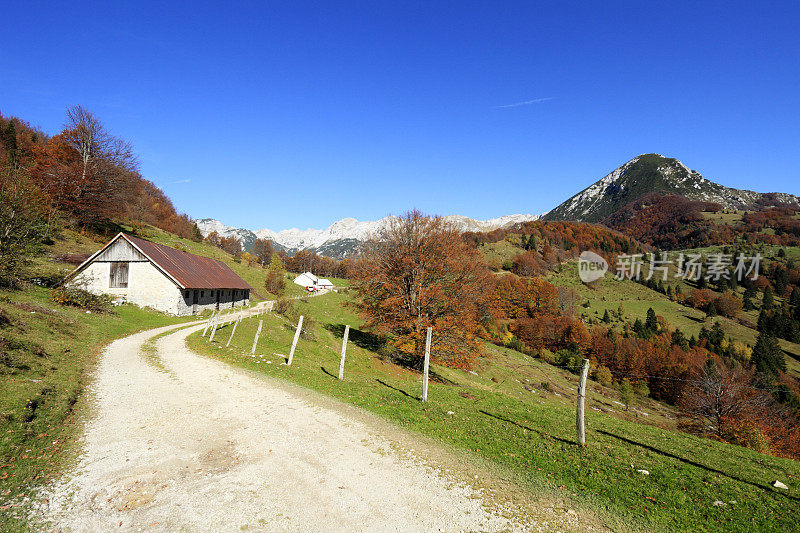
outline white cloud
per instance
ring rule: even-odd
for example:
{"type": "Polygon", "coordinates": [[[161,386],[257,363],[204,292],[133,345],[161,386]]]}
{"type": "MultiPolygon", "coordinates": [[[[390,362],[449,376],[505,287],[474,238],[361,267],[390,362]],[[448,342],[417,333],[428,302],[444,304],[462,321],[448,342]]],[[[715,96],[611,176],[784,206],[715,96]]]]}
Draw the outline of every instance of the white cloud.
{"type": "Polygon", "coordinates": [[[511,108],[530,105],[545,102],[554,99],[554,97],[544,97],[542,98],[538,98],[514,103],[505,105],[494,106],[495,109],[511,108]]]}
{"type": "Polygon", "coordinates": [[[191,179],[181,179],[183,180],[179,180],[170,182],[170,184],[181,184],[190,183],[191,181],[191,179]]]}

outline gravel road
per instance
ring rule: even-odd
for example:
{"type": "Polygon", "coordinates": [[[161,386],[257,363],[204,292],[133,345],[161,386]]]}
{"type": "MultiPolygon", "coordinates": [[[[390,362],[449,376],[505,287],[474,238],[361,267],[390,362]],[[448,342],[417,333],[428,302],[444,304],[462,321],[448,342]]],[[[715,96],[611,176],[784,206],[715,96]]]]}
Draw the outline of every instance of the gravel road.
{"type": "Polygon", "coordinates": [[[285,531],[497,531],[527,527],[488,510],[476,490],[399,451],[389,438],[358,418],[319,402],[313,394],[301,394],[287,387],[190,352],[184,339],[200,325],[170,332],[175,326],[135,334],[112,342],[104,352],[90,391],[93,415],[87,422],[79,464],[46,494],[42,514],[57,530],[80,531],[143,530],[186,531],[276,530],[285,531]],[[142,346],[155,336],[164,333],[147,348],[142,346]]]}
{"type": "Polygon", "coordinates": [[[56,530],[77,531],[147,530],[152,531],[221,531],[244,530],[293,531],[493,531],[527,529],[570,529],[569,515],[548,516],[534,524],[512,521],[482,499],[480,491],[402,451],[387,433],[318,397],[189,352],[184,338],[203,326],[192,326],[172,332],[173,326],[132,335],[113,342],[104,352],[90,391],[92,415],[86,425],[81,457],[76,467],[50,490],[40,512],[56,530]]]}

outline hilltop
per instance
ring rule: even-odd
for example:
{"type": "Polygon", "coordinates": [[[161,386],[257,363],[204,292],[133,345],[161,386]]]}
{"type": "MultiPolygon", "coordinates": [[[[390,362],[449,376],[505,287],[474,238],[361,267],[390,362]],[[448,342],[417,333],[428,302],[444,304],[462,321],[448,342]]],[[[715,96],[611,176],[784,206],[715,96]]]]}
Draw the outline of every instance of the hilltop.
{"type": "Polygon", "coordinates": [[[796,196],[784,193],[763,193],[726,187],[706,179],[697,171],[689,168],[679,160],[652,153],[639,155],[573,196],[542,217],[546,220],[572,220],[588,222],[600,222],[632,202],[652,194],[673,195],[692,200],[719,204],[722,208],[735,209],[752,209],[759,205],[771,205],[783,203],[794,205],[800,204],[800,199],[796,196]]]}

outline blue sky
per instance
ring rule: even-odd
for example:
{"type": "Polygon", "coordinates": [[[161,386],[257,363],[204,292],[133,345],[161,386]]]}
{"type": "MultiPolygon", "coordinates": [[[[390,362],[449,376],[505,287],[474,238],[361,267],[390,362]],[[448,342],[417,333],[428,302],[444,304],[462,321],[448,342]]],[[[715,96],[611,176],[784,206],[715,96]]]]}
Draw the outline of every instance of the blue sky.
{"type": "Polygon", "coordinates": [[[96,112],[112,132],[132,142],[140,155],[142,174],[164,189],[179,209],[196,218],[213,217],[231,225],[253,228],[323,227],[340,218],[374,219],[416,207],[426,212],[488,218],[510,213],[543,213],[639,153],[656,152],[678,158],[705,176],[729,186],[800,194],[796,155],[800,146],[800,2],[546,2],[382,2],[310,4],[289,8],[276,3],[181,3],[160,1],[111,4],[8,2],[4,8],[5,30],[0,36],[0,113],[20,117],[52,134],[61,129],[66,106],[78,103],[96,112]]]}

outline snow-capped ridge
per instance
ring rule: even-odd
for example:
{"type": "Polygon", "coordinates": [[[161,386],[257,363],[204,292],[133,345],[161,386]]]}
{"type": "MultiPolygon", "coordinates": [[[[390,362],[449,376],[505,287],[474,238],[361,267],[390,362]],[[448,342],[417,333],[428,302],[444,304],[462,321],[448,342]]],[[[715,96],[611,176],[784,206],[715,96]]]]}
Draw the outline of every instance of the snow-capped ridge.
{"type": "MultiPolygon", "coordinates": [[[[326,250],[335,250],[330,255],[346,256],[355,247],[354,243],[363,242],[389,225],[396,217],[390,215],[376,221],[359,221],[354,218],[344,218],[333,223],[324,230],[310,228],[303,230],[293,228],[276,231],[266,228],[253,231],[246,229],[228,226],[215,219],[202,219],[195,221],[204,237],[214,231],[223,237],[234,237],[240,240],[245,248],[249,248],[256,239],[261,238],[269,240],[290,252],[301,250],[313,250],[322,253],[326,250]]],[[[461,231],[488,231],[538,219],[541,215],[515,214],[482,221],[458,215],[448,215],[443,218],[461,231]]]]}

